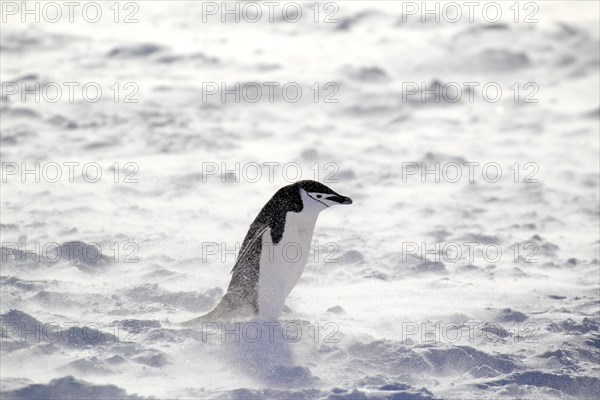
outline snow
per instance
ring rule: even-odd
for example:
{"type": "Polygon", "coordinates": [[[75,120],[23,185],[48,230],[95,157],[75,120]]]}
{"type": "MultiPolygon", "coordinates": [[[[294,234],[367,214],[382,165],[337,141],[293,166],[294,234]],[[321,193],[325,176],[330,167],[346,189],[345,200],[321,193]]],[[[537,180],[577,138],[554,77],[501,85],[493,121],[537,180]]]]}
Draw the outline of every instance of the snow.
{"type": "MultiPolygon", "coordinates": [[[[402,2],[338,2],[337,23],[314,23],[310,3],[304,3],[301,21],[220,22],[219,14],[204,21],[202,2],[137,2],[139,23],[114,23],[109,3],[103,4],[103,18],[95,25],[82,19],[20,23],[19,14],[2,23],[1,183],[2,255],[0,307],[2,329],[0,387],[3,398],[237,398],[241,399],[476,398],[597,398],[600,394],[600,318],[599,11],[597,2],[537,2],[539,23],[515,23],[507,1],[501,22],[492,24],[479,17],[454,23],[403,15],[402,2]],[[228,284],[236,250],[261,206],[281,187],[294,181],[298,167],[304,179],[316,179],[354,200],[352,205],[324,210],[317,221],[309,263],[286,303],[289,308],[277,326],[260,320],[185,329],[178,324],[207,312],[218,303],[228,284]],[[57,103],[7,93],[6,82],[58,83],[64,94],[57,103]],[[102,98],[94,103],[84,100],[80,88],[91,81],[102,87],[102,98]],[[481,90],[491,82],[503,90],[498,102],[485,101],[481,90]],[[295,104],[279,88],[295,82],[304,92],[295,104]],[[64,82],[80,82],[71,103],[64,82]],[[280,83],[271,102],[268,96],[269,81],[280,83]],[[249,103],[257,86],[264,90],[260,101],[249,103]],[[514,101],[514,82],[519,82],[519,102],[514,101]],[[439,183],[432,172],[438,162],[441,169],[439,183]],[[40,162],[38,183],[30,172],[40,162]],[[57,164],[61,176],[52,183],[57,164]],[[494,183],[497,165],[503,174],[494,183]],[[123,102],[128,94],[138,103],[123,102]],[[462,175],[454,182],[457,164],[462,175]],[[525,95],[539,102],[524,103],[525,95]],[[457,89],[463,96],[453,103],[457,89]],[[323,102],[328,95],[339,102],[323,102]]],[[[132,10],[121,8],[120,19],[132,10]]],[[[321,19],[332,10],[321,8],[321,19]]]]}

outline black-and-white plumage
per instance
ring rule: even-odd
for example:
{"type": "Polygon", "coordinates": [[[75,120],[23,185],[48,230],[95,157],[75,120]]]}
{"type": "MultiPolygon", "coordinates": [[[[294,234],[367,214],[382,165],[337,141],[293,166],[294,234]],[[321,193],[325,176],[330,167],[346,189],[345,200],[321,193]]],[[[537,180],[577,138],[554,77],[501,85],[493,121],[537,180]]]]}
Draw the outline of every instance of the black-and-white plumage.
{"type": "Polygon", "coordinates": [[[188,326],[205,321],[213,321],[241,316],[258,316],[271,319],[276,319],[284,305],[285,299],[299,278],[307,260],[314,227],[319,212],[332,205],[353,203],[351,199],[340,195],[321,183],[309,180],[305,180],[283,187],[267,202],[253,222],[242,244],[227,292],[215,309],[206,315],[187,322],[188,326]],[[284,252],[289,250],[289,246],[294,246],[299,253],[299,257],[290,258],[284,252]]]}

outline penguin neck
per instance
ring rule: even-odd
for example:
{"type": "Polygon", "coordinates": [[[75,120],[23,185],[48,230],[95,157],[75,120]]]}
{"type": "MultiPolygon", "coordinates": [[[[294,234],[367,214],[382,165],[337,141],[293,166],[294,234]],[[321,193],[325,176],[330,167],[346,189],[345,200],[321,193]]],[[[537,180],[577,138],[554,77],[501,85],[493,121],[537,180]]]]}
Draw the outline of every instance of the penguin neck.
{"type": "Polygon", "coordinates": [[[313,234],[317,219],[319,215],[319,210],[311,209],[304,209],[300,212],[288,212],[286,216],[286,224],[285,231],[286,231],[298,240],[310,242],[313,234]]]}
{"type": "Polygon", "coordinates": [[[295,242],[301,245],[304,251],[308,252],[308,248],[310,244],[318,216],[327,206],[320,202],[316,201],[308,196],[306,192],[302,189],[301,194],[302,208],[299,212],[291,211],[287,211],[285,218],[284,238],[286,242],[295,242]]]}

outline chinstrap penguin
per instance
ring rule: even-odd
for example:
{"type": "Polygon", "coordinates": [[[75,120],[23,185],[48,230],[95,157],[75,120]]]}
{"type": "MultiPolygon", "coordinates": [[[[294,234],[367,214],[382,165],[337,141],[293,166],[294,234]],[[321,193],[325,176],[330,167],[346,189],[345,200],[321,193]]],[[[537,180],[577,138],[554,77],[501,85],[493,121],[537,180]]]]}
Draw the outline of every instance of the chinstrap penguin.
{"type": "Polygon", "coordinates": [[[352,204],[352,199],[339,194],[323,184],[310,180],[304,180],[284,187],[277,191],[258,214],[245,237],[235,264],[232,270],[232,276],[227,292],[217,306],[206,315],[188,321],[183,324],[191,326],[204,322],[211,322],[242,317],[255,317],[267,320],[276,320],[284,307],[286,299],[298,281],[306,265],[316,220],[320,212],[333,205],[352,204]]]}

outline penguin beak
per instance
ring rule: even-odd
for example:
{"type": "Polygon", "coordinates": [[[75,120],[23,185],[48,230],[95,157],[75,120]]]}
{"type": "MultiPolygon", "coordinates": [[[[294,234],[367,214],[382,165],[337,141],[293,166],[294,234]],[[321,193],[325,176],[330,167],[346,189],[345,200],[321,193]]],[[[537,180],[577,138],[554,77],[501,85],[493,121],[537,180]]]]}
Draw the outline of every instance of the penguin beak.
{"type": "Polygon", "coordinates": [[[329,196],[328,195],[327,200],[331,201],[336,202],[343,205],[349,205],[353,203],[352,199],[348,197],[340,195],[332,195],[334,196],[329,196]]]}

